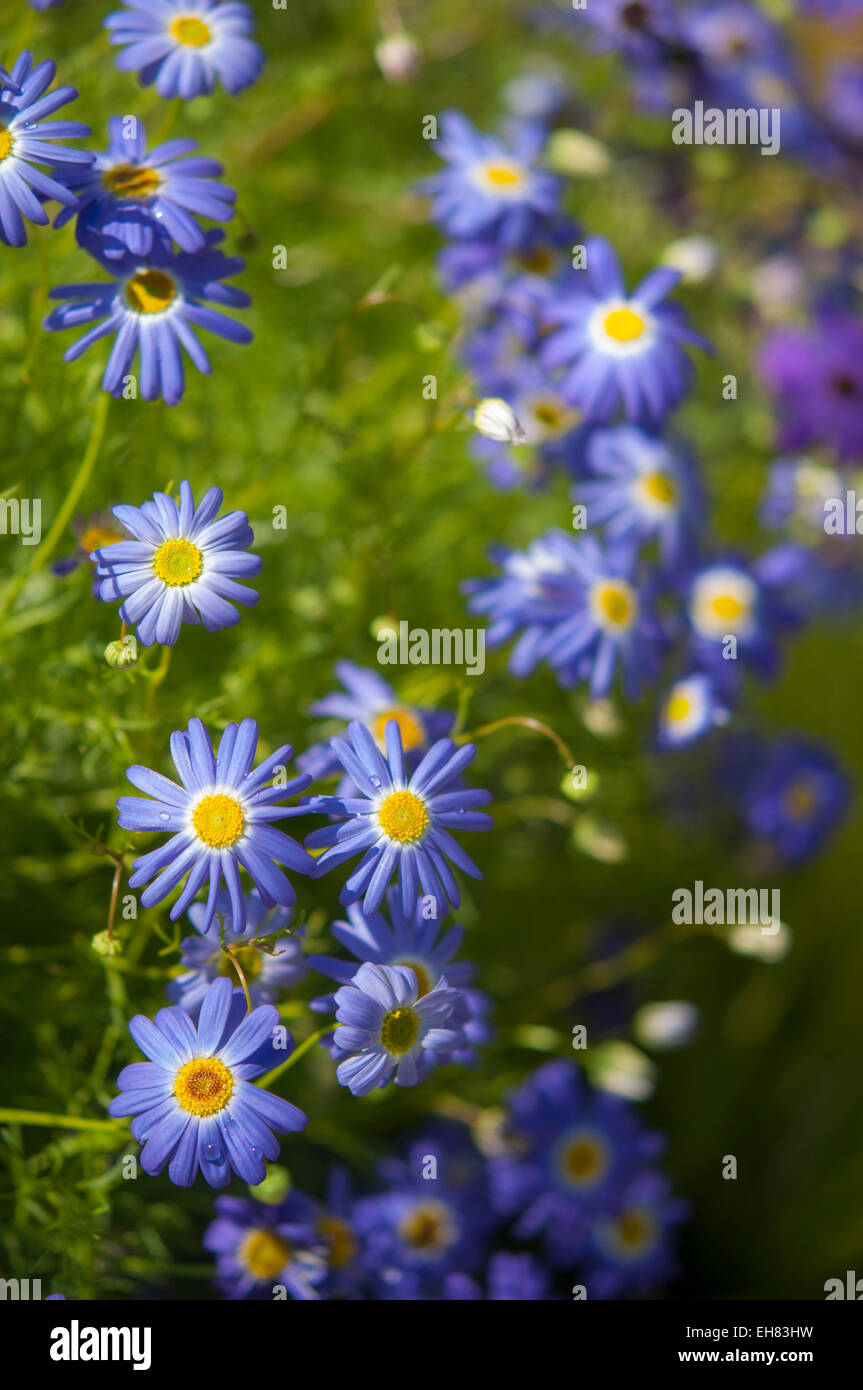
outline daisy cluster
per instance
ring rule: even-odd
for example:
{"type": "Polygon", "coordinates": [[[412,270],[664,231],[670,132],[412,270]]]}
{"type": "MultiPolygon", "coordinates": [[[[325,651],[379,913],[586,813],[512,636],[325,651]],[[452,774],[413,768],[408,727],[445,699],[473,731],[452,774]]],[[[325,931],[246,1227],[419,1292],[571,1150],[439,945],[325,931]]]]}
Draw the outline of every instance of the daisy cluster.
{"type": "MultiPolygon", "coordinates": [[[[693,390],[693,353],[712,353],[678,298],[684,271],[664,262],[632,284],[608,238],[580,231],[561,207],[559,180],[542,164],[564,98],[552,89],[545,101],[509,113],[500,136],[481,135],[461,112],[444,112],[434,150],[445,166],[420,187],[430,200],[430,214],[448,240],[438,262],[443,285],[456,297],[464,317],[463,357],[475,380],[477,455],[498,489],[571,487],[565,527],[548,530],[523,548],[493,546],[494,574],[464,582],[470,612],[486,618],[488,646],[509,648],[509,672],[522,679],[547,666],[564,688],[584,689],[593,703],[621,691],[627,701],[651,691],[655,708],[652,747],[666,752],[735,738],[748,696],[748,676],[771,681],[781,670],[786,639],[810,620],[860,603],[860,576],[850,549],[815,517],[806,535],[788,533],[757,557],[731,549],[718,540],[698,459],[677,426],[677,413],[693,390]]],[[[777,389],[782,446],[835,445],[838,460],[863,456],[858,320],[806,331],[765,342],[761,368],[777,389]],[[827,408],[844,381],[844,412],[827,408]]],[[[846,779],[827,751],[791,737],[747,747],[743,783],[735,789],[735,811],[779,859],[796,859],[819,847],[843,815],[848,797],[846,779]],[[748,809],[773,786],[772,814],[754,817],[748,809]]],[[[830,488],[835,471],[792,454],[776,465],[768,489],[830,488]]],[[[645,44],[671,7],[604,5],[588,10],[605,43],[637,8],[651,17],[638,31],[645,44]]],[[[765,498],[766,525],[786,527],[797,505],[789,500],[784,516],[765,498]]]]}
{"type": "MultiPolygon", "coordinates": [[[[56,72],[54,62],[35,63],[27,51],[6,71],[0,68],[0,238],[7,246],[22,247],[27,239],[25,220],[42,227],[50,222],[45,203],[58,202],[55,229],[74,218],[77,243],[109,278],[52,288],[50,297],[63,302],[44,319],[46,330],[86,329],[64,356],[71,363],[101,339],[112,339],[101,387],[114,396],[179,403],[185,391],[184,354],[200,373],[210,374],[210,359],[197,334],[200,329],[239,345],[251,342],[251,330],[222,310],[248,308],[249,296],[226,282],[243,270],[245,261],[222,253],[223,231],[200,223],[228,223],[234,215],[235,190],[221,181],[222,164],[198,150],[198,141],[178,136],[149,146],[143,121],[131,114],[108,119],[106,148],[93,152],[63,142],[89,136],[91,128],[76,121],[47,119],[78,96],[71,86],[51,87],[56,72]]],[[[134,0],[104,21],[121,72],[137,72],[142,85],[154,84],[159,97],[188,101],[212,93],[218,84],[232,96],[254,82],[262,67],[264,54],[254,41],[251,7],[233,0],[134,0]]]]}
{"type": "Polygon", "coordinates": [[[493,1131],[480,1122],[472,1128],[438,1121],[381,1165],[376,1190],[356,1190],[344,1168],[331,1169],[322,1201],[293,1188],[287,1196],[220,1197],[203,1245],[216,1256],[218,1286],[227,1299],[273,1299],[275,1288],[296,1299],[531,1301],[568,1297],[595,1299],[648,1296],[676,1275],[675,1232],[687,1213],[685,1204],[672,1196],[660,1166],[662,1141],[643,1127],[631,1104],[590,1089],[574,1064],[553,1061],[536,1071],[509,1097],[505,1117],[493,1131]]]}

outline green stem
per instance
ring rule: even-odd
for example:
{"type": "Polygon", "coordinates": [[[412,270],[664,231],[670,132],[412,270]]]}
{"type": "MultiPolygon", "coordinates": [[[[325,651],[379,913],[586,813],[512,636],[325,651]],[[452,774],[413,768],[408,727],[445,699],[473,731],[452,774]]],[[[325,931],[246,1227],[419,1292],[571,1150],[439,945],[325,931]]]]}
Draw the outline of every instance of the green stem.
{"type": "Polygon", "coordinates": [[[530,716],[507,716],[479,728],[457,736],[454,742],[463,743],[479,739],[508,726],[520,726],[531,730],[549,739],[559,751],[568,770],[575,766],[575,758],[568,746],[550,727],[541,721],[530,716]]]}
{"type": "Polygon", "coordinates": [[[50,558],[69,523],[92,474],[103,441],[111,396],[105,392],[100,392],[87,445],[79,467],[64,501],[45,539],[34,551],[28,564],[9,585],[0,608],[0,621],[5,616],[14,603],[29,576],[41,570],[50,558]]]}
{"type": "Polygon", "coordinates": [[[312,1034],[301,1043],[285,1061],[256,1081],[255,1084],[269,1089],[271,1083],[288,1070],[323,1037],[332,1032],[337,1025],[333,1023],[329,1024],[312,1034]]]}
{"type": "Polygon", "coordinates": [[[0,1108],[0,1123],[21,1124],[32,1126],[95,1130],[109,1132],[115,1132],[123,1127],[124,1121],[112,1119],[98,1119],[7,1108],[0,1108]]]}

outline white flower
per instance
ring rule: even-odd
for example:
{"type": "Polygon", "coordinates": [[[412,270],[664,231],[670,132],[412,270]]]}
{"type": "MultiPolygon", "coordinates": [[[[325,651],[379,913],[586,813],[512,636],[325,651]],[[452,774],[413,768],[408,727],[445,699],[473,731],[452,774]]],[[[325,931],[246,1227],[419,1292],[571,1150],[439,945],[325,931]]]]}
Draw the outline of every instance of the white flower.
{"type": "Polygon", "coordinates": [[[474,413],[474,424],[478,431],[491,439],[513,445],[517,445],[525,442],[525,433],[513,410],[504,400],[497,398],[488,398],[481,401],[477,406],[474,413]]]}
{"type": "Polygon", "coordinates": [[[689,1001],[665,1001],[647,1003],[636,1012],[633,1022],[633,1034],[642,1045],[657,1049],[678,1047],[687,1044],[695,1035],[699,1019],[698,1009],[689,1001]]]}

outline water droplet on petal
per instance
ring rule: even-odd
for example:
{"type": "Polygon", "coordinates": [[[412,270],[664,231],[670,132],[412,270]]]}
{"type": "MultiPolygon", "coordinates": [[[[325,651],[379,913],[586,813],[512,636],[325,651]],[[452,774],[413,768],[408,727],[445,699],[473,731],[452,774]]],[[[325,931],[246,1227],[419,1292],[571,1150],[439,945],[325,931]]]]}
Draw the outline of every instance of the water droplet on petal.
{"type": "Polygon", "coordinates": [[[207,1143],[203,1149],[203,1156],[205,1161],[216,1164],[221,1162],[223,1157],[220,1149],[214,1143],[207,1143]]]}
{"type": "Polygon", "coordinates": [[[162,822],[168,822],[170,819],[170,814],[167,812],[162,812],[159,817],[162,822]]]}

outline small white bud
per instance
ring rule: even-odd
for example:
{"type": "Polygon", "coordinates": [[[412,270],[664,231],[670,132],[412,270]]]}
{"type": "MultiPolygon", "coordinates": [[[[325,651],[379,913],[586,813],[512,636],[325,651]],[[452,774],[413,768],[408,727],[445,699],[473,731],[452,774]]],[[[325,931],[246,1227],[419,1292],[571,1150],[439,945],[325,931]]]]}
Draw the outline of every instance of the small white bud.
{"type": "Polygon", "coordinates": [[[477,406],[474,413],[474,423],[477,430],[484,435],[494,440],[512,445],[525,443],[525,433],[513,410],[504,400],[497,398],[488,398],[481,401],[477,406]]]}
{"type": "Polygon", "coordinates": [[[719,260],[719,253],[715,242],[708,237],[695,235],[678,239],[669,244],[662,253],[661,260],[663,264],[679,271],[686,282],[693,283],[700,283],[708,279],[716,271],[719,260]]]}
{"type": "Polygon", "coordinates": [[[697,1030],[699,1018],[698,1009],[688,1001],[647,1002],[636,1013],[633,1020],[634,1037],[644,1046],[660,1049],[682,1046],[691,1041],[697,1030]]]}
{"type": "Polygon", "coordinates": [[[417,43],[405,33],[394,33],[381,40],[375,48],[375,57],[382,74],[389,82],[398,84],[409,81],[417,72],[421,61],[421,54],[417,43]]]}

